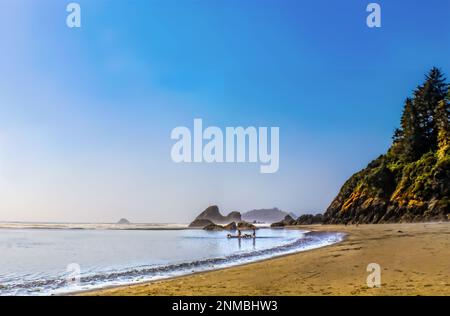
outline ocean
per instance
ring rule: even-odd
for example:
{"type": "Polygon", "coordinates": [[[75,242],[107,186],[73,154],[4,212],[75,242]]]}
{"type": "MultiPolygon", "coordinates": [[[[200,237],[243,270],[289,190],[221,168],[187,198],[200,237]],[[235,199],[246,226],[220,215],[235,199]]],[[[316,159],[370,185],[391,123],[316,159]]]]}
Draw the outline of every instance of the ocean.
{"type": "Polygon", "coordinates": [[[132,226],[123,230],[123,226],[111,225],[30,224],[26,225],[14,224],[0,224],[0,295],[45,295],[62,294],[104,287],[149,281],[248,263],[286,254],[322,247],[341,241],[345,235],[338,233],[315,233],[297,230],[262,228],[258,230],[256,239],[226,239],[227,232],[210,232],[201,230],[185,229],[183,225],[142,225],[132,226]]]}

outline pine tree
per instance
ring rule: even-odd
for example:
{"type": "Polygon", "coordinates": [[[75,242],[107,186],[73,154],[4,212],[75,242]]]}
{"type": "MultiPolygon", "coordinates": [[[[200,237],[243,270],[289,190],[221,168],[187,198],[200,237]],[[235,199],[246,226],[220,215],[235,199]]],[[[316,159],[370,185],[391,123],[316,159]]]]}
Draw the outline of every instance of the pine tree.
{"type": "Polygon", "coordinates": [[[418,115],[414,102],[408,98],[405,102],[404,108],[401,120],[401,128],[396,130],[394,136],[394,140],[396,149],[395,151],[399,156],[402,159],[406,161],[413,161],[419,157],[419,150],[421,139],[420,129],[418,115]]]}
{"type": "Polygon", "coordinates": [[[437,68],[432,68],[426,77],[426,80],[424,84],[418,87],[414,93],[414,98],[413,102],[417,113],[419,132],[420,136],[418,140],[417,148],[419,156],[424,153],[437,148],[437,132],[435,120],[435,115],[439,102],[445,98],[448,90],[448,86],[442,72],[437,68]]]}
{"type": "Polygon", "coordinates": [[[450,92],[447,98],[439,102],[438,106],[436,110],[436,119],[437,135],[438,149],[437,154],[439,159],[443,159],[446,155],[450,154],[450,124],[449,120],[450,108],[450,92]]]}

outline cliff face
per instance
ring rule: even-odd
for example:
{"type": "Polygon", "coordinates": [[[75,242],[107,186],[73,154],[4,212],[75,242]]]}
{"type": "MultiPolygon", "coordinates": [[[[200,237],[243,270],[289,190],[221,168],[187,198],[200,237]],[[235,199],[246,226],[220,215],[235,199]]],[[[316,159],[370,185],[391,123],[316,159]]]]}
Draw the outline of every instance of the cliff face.
{"type": "Polygon", "coordinates": [[[426,78],[426,82],[414,91],[414,98],[406,100],[400,128],[395,131],[393,144],[387,152],[373,161],[364,169],[356,173],[346,181],[339,193],[328,208],[324,216],[324,223],[334,224],[349,223],[372,223],[411,222],[437,220],[448,220],[450,216],[450,125],[449,121],[450,103],[450,93],[442,75],[438,69],[434,68],[426,78]]]}
{"type": "Polygon", "coordinates": [[[433,220],[445,220],[450,212],[450,159],[448,155],[443,159],[438,159],[435,153],[431,152],[416,161],[403,164],[392,158],[389,154],[380,157],[374,161],[365,169],[352,176],[344,185],[337,196],[331,204],[324,215],[326,223],[372,223],[409,222],[433,220]]]}

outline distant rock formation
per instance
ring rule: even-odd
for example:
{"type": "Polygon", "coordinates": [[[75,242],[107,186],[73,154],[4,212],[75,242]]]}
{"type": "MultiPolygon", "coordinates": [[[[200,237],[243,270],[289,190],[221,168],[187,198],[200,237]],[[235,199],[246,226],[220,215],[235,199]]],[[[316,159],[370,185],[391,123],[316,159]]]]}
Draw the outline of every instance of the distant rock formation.
{"type": "Polygon", "coordinates": [[[229,224],[224,226],[215,224],[213,223],[209,224],[202,228],[205,230],[212,231],[221,231],[225,230],[230,231],[235,231],[237,228],[237,226],[235,222],[233,222],[229,224]]]}
{"type": "Polygon", "coordinates": [[[296,220],[295,225],[305,225],[322,224],[324,219],[322,214],[310,215],[312,214],[306,214],[301,216],[296,220]]]}
{"type": "Polygon", "coordinates": [[[116,223],[122,225],[127,225],[131,223],[127,220],[128,219],[123,218],[121,219],[116,223]]]}
{"type": "Polygon", "coordinates": [[[275,207],[276,208],[266,209],[256,209],[246,212],[242,214],[242,220],[249,222],[254,222],[273,223],[278,222],[283,220],[286,215],[290,215],[295,218],[295,214],[285,212],[275,207]]]}
{"type": "Polygon", "coordinates": [[[213,222],[207,219],[197,219],[190,223],[189,227],[192,228],[203,228],[209,225],[214,224],[213,222]]]}
{"type": "Polygon", "coordinates": [[[234,212],[230,212],[224,219],[224,223],[228,223],[241,221],[241,213],[236,211],[232,211],[234,212]]]}
{"type": "Polygon", "coordinates": [[[233,222],[229,223],[230,224],[224,226],[224,228],[225,230],[234,231],[237,229],[237,225],[236,222],[233,222]]]}
{"type": "Polygon", "coordinates": [[[224,229],[224,227],[220,225],[217,225],[213,223],[207,225],[202,229],[209,231],[223,231],[224,229]]]}
{"type": "Polygon", "coordinates": [[[292,212],[288,212],[290,213],[287,215],[289,215],[293,218],[296,219],[294,218],[298,218],[298,215],[292,212]]]}
{"type": "MultiPolygon", "coordinates": [[[[223,216],[220,212],[218,206],[213,205],[209,207],[196,217],[193,223],[197,221],[198,220],[208,220],[215,224],[228,224],[232,222],[237,222],[241,221],[241,214],[238,212],[232,212],[227,215],[228,216],[223,216]]],[[[192,227],[191,224],[190,227],[192,227]]]]}
{"type": "Polygon", "coordinates": [[[282,221],[271,224],[271,227],[275,228],[276,227],[281,227],[294,225],[296,224],[296,220],[291,217],[290,215],[286,215],[284,219],[282,221]]]}
{"type": "Polygon", "coordinates": [[[259,229],[254,225],[252,224],[244,221],[242,221],[237,224],[237,229],[242,230],[251,230],[256,229],[254,230],[259,229]]]}

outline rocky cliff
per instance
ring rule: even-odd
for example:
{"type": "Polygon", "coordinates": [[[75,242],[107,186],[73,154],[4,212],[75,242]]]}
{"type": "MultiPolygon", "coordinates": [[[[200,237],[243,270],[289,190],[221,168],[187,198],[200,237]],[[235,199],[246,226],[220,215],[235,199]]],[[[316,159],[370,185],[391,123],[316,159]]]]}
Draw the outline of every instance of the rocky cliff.
{"type": "Polygon", "coordinates": [[[400,128],[395,131],[393,144],[387,152],[368,164],[366,168],[356,173],[347,180],[336,197],[328,208],[324,215],[324,223],[334,224],[339,223],[373,223],[410,222],[440,220],[446,220],[450,215],[450,147],[449,113],[450,95],[444,78],[438,69],[434,68],[426,77],[426,81],[415,90],[413,99],[406,99],[400,128]]]}
{"type": "Polygon", "coordinates": [[[450,180],[450,157],[439,161],[433,152],[423,156],[420,160],[400,166],[388,156],[382,156],[370,163],[368,167],[352,176],[344,185],[337,196],[331,204],[324,215],[326,223],[378,223],[401,222],[411,222],[437,220],[445,220],[450,212],[449,188],[450,180]]]}

